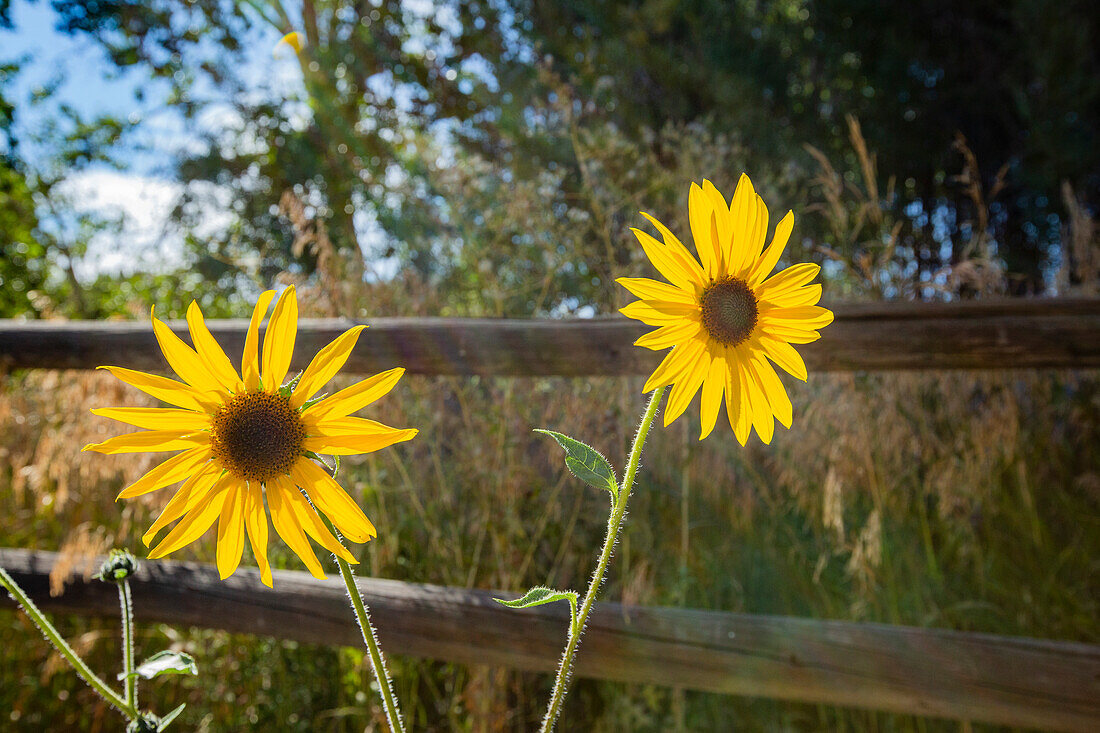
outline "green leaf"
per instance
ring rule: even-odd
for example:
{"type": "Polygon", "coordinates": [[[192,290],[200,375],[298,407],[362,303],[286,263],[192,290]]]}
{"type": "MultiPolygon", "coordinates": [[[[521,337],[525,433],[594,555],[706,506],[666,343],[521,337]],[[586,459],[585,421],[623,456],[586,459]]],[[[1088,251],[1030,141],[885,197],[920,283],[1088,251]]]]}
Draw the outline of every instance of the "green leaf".
{"type": "Polygon", "coordinates": [[[521,598],[510,601],[494,598],[495,601],[507,607],[516,609],[533,607],[563,600],[569,601],[571,616],[571,628],[575,628],[576,624],[578,594],[574,591],[564,591],[538,586],[531,589],[521,598]]]}
{"type": "MultiPolygon", "coordinates": [[[[164,674],[185,674],[198,675],[198,670],[194,658],[183,652],[165,650],[155,654],[140,664],[130,675],[147,679],[152,679],[164,674]]],[[[117,677],[121,681],[128,676],[121,672],[117,677]]]]}
{"type": "Polygon", "coordinates": [[[541,433],[551,436],[567,453],[566,464],[571,473],[578,478],[597,488],[608,490],[615,499],[618,494],[618,482],[613,468],[606,458],[592,447],[563,434],[553,431],[535,428],[535,432],[541,433]]]}
{"type": "Polygon", "coordinates": [[[279,388],[278,392],[284,397],[289,398],[300,380],[304,372],[299,371],[294,377],[279,388]]]}
{"type": "Polygon", "coordinates": [[[498,603],[511,608],[524,608],[542,605],[560,600],[577,599],[577,593],[573,591],[564,591],[556,590],[546,587],[539,586],[531,589],[521,598],[510,601],[494,598],[498,603]]]}
{"type": "Polygon", "coordinates": [[[183,711],[186,706],[186,703],[180,705],[164,716],[159,719],[156,730],[159,732],[167,728],[170,723],[183,711]]]}

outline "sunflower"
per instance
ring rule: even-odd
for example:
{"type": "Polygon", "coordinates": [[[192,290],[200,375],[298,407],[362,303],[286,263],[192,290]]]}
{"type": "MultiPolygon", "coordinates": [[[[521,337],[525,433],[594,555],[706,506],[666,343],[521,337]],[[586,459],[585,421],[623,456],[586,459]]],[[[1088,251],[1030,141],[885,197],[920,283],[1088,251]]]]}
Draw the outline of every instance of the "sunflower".
{"type": "Polygon", "coordinates": [[[818,330],[832,322],[833,313],[817,305],[823,288],[810,284],[821,268],[811,263],[795,264],[770,277],[787,243],[793,227],[793,214],[789,211],[777,225],[771,243],[764,249],[769,212],[746,175],[742,175],[730,205],[710,181],[691,185],[689,196],[689,221],[698,259],[658,220],[642,212],[663,236],[663,244],[641,230],[633,229],[651,263],[671,284],[645,278],[620,278],[616,281],[640,299],[621,309],[622,314],[659,328],[640,337],[634,344],[655,350],[673,347],[646,382],[644,392],[672,384],[664,418],[666,427],[683,413],[701,387],[701,440],[712,432],[724,397],[728,420],[738,441],[744,446],[753,428],[766,445],[773,437],[775,419],[789,429],[792,419],[792,405],[771,362],[802,381],[807,379],[806,365],[791,344],[811,343],[820,337],[818,330]]]}
{"type": "Polygon", "coordinates": [[[394,368],[320,399],[313,396],[342,368],[365,325],[352,328],[323,348],[299,376],[285,384],[297,330],[297,298],[292,285],[279,298],[267,326],[260,362],[258,328],[275,294],[269,290],[260,296],[248,326],[240,375],[208,330],[197,303],[192,302],[186,314],[193,348],[153,315],[153,330],[166,360],[183,382],[119,367],[102,367],[124,382],[177,408],[96,408],[91,412],[145,429],[84,447],[102,454],[179,451],[124,489],[118,499],[137,497],[184,481],[142,539],[147,546],[160,530],[180,520],[148,555],[153,559],[164,557],[201,537],[217,519],[217,566],[223,580],[239,567],[246,533],[265,585],[273,585],[267,554],[268,524],[265,503],[277,533],[317,578],[325,576],[307,537],[351,563],[357,561],[326,527],[316,511],[324,513],[339,531],[354,542],[365,542],[377,535],[372,522],[319,462],[319,454],[335,456],[368,453],[415,436],[418,430],[394,428],[350,415],[391,391],[405,370],[394,368]]]}

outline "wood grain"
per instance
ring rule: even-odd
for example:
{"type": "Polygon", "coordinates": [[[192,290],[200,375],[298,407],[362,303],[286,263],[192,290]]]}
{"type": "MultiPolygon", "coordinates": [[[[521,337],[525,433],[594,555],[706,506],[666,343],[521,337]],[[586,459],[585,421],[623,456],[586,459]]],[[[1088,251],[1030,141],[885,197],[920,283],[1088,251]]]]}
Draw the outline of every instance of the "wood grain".
{"type": "MultiPolygon", "coordinates": [[[[593,612],[578,658],[577,673],[584,677],[675,686],[720,693],[759,696],[1064,731],[1100,731],[1100,646],[919,628],[663,608],[641,608],[602,602],[593,612]]],[[[212,565],[145,561],[133,585],[137,621],[203,627],[322,644],[357,645],[362,643],[339,578],[318,581],[303,571],[275,571],[274,591],[261,585],[255,569],[245,569],[223,582],[212,565]]],[[[568,610],[547,606],[517,612],[493,603],[491,592],[364,578],[359,581],[387,653],[548,672],[554,669],[564,642],[568,610]]],[[[46,612],[118,617],[116,590],[98,581],[72,583],[60,597],[49,597],[48,578],[56,553],[0,548],[0,562],[46,612]]]]}
{"type": "MultiPolygon", "coordinates": [[[[912,370],[919,369],[1100,368],[1100,299],[1017,299],[946,304],[896,303],[833,305],[837,320],[822,331],[822,340],[799,348],[811,370],[912,370]]],[[[420,375],[561,376],[640,375],[653,371],[662,355],[631,344],[649,328],[623,317],[580,320],[510,319],[391,318],[370,320],[344,370],[350,373],[372,373],[398,366],[420,375]]],[[[104,321],[0,321],[0,367],[86,369],[105,364],[160,371],[167,369],[148,323],[104,321]]],[[[305,320],[300,322],[293,366],[300,370],[326,344],[360,321],[345,319],[305,320]]],[[[247,322],[242,320],[207,321],[215,336],[236,362],[242,349],[247,322]]],[[[186,324],[169,324],[186,339],[186,324]]]]}

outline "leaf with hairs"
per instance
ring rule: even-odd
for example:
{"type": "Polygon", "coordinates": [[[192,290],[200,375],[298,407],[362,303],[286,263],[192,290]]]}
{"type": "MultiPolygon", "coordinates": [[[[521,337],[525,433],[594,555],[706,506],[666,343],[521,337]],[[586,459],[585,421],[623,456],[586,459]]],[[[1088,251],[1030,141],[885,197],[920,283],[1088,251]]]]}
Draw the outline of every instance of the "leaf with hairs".
{"type": "Polygon", "coordinates": [[[529,608],[562,600],[569,601],[571,615],[571,629],[576,627],[578,593],[574,591],[563,591],[540,586],[529,589],[521,598],[509,601],[493,598],[496,602],[513,609],[529,608]]]}

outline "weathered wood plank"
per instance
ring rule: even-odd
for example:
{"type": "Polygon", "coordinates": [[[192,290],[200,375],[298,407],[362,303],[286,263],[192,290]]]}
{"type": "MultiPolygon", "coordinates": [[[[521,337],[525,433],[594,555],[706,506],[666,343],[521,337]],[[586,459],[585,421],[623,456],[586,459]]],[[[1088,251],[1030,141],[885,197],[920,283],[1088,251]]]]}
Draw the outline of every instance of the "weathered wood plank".
{"type": "MultiPolygon", "coordinates": [[[[669,685],[721,693],[758,696],[1067,731],[1100,731],[1100,646],[917,628],[663,608],[642,608],[603,603],[593,612],[578,659],[577,674],[593,678],[669,685]]],[[[139,621],[205,627],[322,644],[359,645],[361,641],[339,580],[318,581],[302,571],[275,571],[275,590],[260,585],[256,570],[245,569],[221,582],[214,567],[195,563],[145,562],[134,583],[134,607],[139,621]]],[[[387,653],[549,672],[556,667],[568,621],[566,608],[543,607],[518,613],[495,604],[489,592],[366,578],[359,580],[387,653]]],[[[49,597],[47,577],[57,554],[0,548],[0,562],[46,611],[110,617],[118,614],[115,589],[98,582],[75,582],[58,598],[49,597]]]]}
{"type": "MultiPolygon", "coordinates": [[[[1029,299],[945,304],[895,303],[835,305],[836,321],[822,332],[822,340],[799,348],[811,370],[906,370],[910,369],[1100,367],[1100,299],[1029,299]]],[[[562,376],[637,375],[653,371],[661,355],[631,345],[647,328],[632,320],[616,318],[582,320],[514,319],[372,318],[345,370],[354,373],[371,373],[402,365],[411,373],[429,375],[562,376]]],[[[167,369],[148,324],[142,322],[0,321],[0,367],[87,369],[106,363],[148,370],[167,369]]],[[[331,319],[301,321],[293,365],[300,370],[319,349],[358,321],[331,319]]],[[[214,334],[236,361],[242,348],[247,323],[241,320],[208,321],[214,334]]],[[[185,323],[171,324],[181,336],[186,334],[185,323]]]]}

